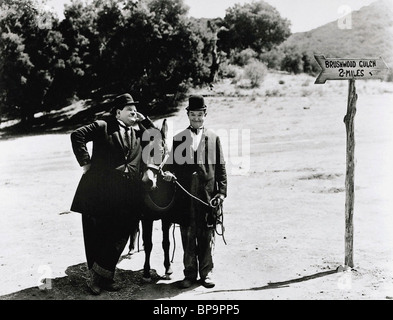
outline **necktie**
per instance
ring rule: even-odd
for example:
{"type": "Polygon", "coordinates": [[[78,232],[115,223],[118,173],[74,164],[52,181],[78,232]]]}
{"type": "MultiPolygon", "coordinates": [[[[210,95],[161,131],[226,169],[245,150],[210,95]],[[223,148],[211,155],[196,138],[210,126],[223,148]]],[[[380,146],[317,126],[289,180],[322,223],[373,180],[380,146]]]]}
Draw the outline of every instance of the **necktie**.
{"type": "Polygon", "coordinates": [[[195,128],[191,126],[189,128],[191,131],[192,132],[195,134],[198,134],[199,132],[202,128],[195,128]]]}
{"type": "Polygon", "coordinates": [[[131,145],[129,133],[130,128],[122,125],[121,123],[120,126],[124,128],[124,132],[123,139],[124,144],[128,152],[131,148],[131,145]]]}

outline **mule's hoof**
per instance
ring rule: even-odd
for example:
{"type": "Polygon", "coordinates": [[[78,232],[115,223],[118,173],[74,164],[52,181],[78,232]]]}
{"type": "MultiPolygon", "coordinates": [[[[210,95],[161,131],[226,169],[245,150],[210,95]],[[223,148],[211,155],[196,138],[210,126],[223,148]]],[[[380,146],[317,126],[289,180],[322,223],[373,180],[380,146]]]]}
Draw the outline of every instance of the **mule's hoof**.
{"type": "Polygon", "coordinates": [[[166,273],[164,277],[165,280],[171,280],[171,274],[173,273],[166,273]]]}

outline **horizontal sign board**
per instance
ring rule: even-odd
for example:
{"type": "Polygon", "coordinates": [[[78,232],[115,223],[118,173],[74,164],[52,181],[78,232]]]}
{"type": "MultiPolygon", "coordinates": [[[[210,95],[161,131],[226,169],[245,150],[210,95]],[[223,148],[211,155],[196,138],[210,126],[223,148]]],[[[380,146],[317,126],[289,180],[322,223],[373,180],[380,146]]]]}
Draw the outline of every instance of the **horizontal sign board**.
{"type": "Polygon", "coordinates": [[[339,80],[362,79],[375,79],[382,78],[384,74],[389,68],[381,57],[379,58],[326,58],[322,55],[313,55],[322,69],[322,70],[315,81],[315,84],[323,84],[327,80],[339,80]]]}

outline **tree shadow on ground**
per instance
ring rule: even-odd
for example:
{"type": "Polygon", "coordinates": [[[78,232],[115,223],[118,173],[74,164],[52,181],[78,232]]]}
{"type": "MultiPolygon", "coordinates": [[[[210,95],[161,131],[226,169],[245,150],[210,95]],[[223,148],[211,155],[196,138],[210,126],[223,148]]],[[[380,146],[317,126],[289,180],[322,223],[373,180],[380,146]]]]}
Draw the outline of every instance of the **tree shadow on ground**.
{"type": "MultiPolygon", "coordinates": [[[[2,139],[6,139],[29,135],[61,133],[69,132],[81,126],[92,122],[98,119],[104,119],[107,117],[112,106],[110,99],[100,98],[102,99],[92,99],[82,100],[77,103],[67,106],[61,109],[38,114],[32,120],[32,122],[27,125],[19,121],[17,121],[11,125],[0,128],[0,136],[2,139]]],[[[156,111],[155,113],[146,113],[153,121],[173,116],[177,111],[177,107],[169,110],[156,111]]],[[[7,119],[13,121],[14,119],[7,119]]]]}
{"type": "Polygon", "coordinates": [[[143,270],[133,271],[130,270],[116,269],[115,279],[121,286],[121,290],[114,292],[102,291],[100,295],[92,295],[87,286],[86,281],[88,274],[86,263],[81,263],[67,268],[65,272],[67,276],[51,279],[44,279],[42,286],[31,287],[11,294],[0,296],[0,300],[149,300],[170,298],[188,290],[196,289],[198,283],[187,289],[182,289],[178,286],[180,281],[164,283],[164,282],[156,283],[164,278],[151,269],[152,281],[148,283],[143,282],[143,270]]]}

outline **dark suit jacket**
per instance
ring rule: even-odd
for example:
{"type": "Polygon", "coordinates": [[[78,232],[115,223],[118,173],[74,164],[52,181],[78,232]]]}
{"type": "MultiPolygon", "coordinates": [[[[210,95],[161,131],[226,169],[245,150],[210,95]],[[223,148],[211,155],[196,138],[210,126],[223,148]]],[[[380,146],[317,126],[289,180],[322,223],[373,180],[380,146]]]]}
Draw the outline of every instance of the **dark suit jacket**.
{"type": "MultiPolygon", "coordinates": [[[[225,162],[219,136],[212,131],[204,128],[200,143],[196,154],[191,149],[192,138],[190,129],[186,129],[176,135],[173,140],[173,145],[167,164],[164,169],[174,173],[180,184],[190,192],[191,187],[191,181],[193,172],[197,172],[199,179],[198,197],[208,203],[218,192],[226,197],[227,193],[227,178],[225,162]]],[[[176,195],[176,200],[173,212],[172,220],[181,224],[188,224],[187,215],[190,210],[191,200],[190,196],[178,188],[176,195]]]]}
{"type": "MultiPolygon", "coordinates": [[[[78,186],[70,210],[93,216],[97,216],[121,214],[128,214],[134,204],[137,193],[140,173],[142,153],[141,140],[143,130],[139,130],[131,129],[132,143],[131,153],[126,153],[120,133],[118,121],[114,117],[107,120],[98,120],[90,124],[77,129],[71,133],[71,139],[73,151],[80,166],[91,164],[90,170],[82,176],[78,186]],[[124,165],[128,167],[130,179],[123,178],[123,171],[118,168],[124,165]],[[88,152],[87,145],[90,140],[93,144],[91,157],[88,152]]],[[[140,129],[152,127],[153,123],[147,117],[140,125],[140,129]]]]}

